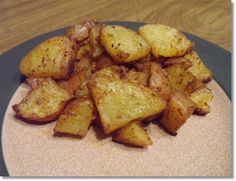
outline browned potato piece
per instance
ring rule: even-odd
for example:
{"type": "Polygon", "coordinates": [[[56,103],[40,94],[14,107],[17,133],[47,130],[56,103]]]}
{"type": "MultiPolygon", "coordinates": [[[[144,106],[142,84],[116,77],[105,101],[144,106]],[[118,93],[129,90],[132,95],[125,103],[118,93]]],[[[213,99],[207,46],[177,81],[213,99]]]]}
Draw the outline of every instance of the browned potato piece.
{"type": "Polygon", "coordinates": [[[82,46],[78,49],[77,54],[76,56],[78,60],[81,60],[86,57],[90,54],[91,49],[89,45],[90,44],[86,44],[82,46]]]}
{"type": "Polygon", "coordinates": [[[115,132],[114,133],[112,139],[114,141],[130,145],[141,147],[144,147],[153,144],[152,140],[151,139],[144,128],[141,126],[139,122],[131,122],[126,126],[120,129],[115,132]]]}
{"type": "Polygon", "coordinates": [[[35,89],[38,85],[41,85],[39,84],[45,81],[45,78],[28,78],[24,81],[30,86],[31,89],[35,89]]]}
{"type": "Polygon", "coordinates": [[[148,83],[149,88],[158,95],[160,96],[167,101],[168,101],[171,95],[171,85],[168,76],[167,72],[163,69],[161,67],[159,64],[153,62],[151,65],[150,71],[150,75],[148,83]]]}
{"type": "Polygon", "coordinates": [[[196,77],[203,82],[209,82],[212,78],[212,73],[204,64],[198,55],[197,52],[193,51],[192,52],[185,55],[184,58],[191,62],[192,64],[192,66],[187,70],[190,72],[196,77]]]}
{"type": "Polygon", "coordinates": [[[95,70],[98,71],[105,68],[109,67],[113,65],[115,65],[114,61],[112,60],[110,56],[105,54],[106,55],[101,55],[101,57],[98,57],[100,58],[96,61],[95,70]]]}
{"type": "Polygon", "coordinates": [[[153,55],[157,57],[161,56],[166,57],[170,57],[183,56],[193,48],[193,43],[186,38],[181,32],[176,29],[172,27],[160,24],[150,24],[142,26],[139,29],[139,33],[151,46],[153,55]]]}
{"type": "Polygon", "coordinates": [[[132,82],[136,83],[140,85],[147,86],[148,82],[149,74],[149,72],[140,72],[133,70],[128,71],[125,75],[125,79],[132,82]]]}
{"type": "Polygon", "coordinates": [[[195,104],[196,102],[196,106],[197,106],[194,111],[194,113],[201,115],[205,115],[210,112],[210,108],[209,104],[213,99],[213,95],[210,89],[208,88],[201,88],[203,89],[199,89],[193,92],[189,97],[195,104]]]}
{"type": "Polygon", "coordinates": [[[175,65],[168,67],[165,69],[169,75],[169,79],[171,84],[172,89],[184,93],[189,94],[193,92],[197,89],[205,86],[205,84],[204,84],[193,75],[190,72],[186,71],[184,67],[180,65],[177,64],[175,65]]]}
{"type": "Polygon", "coordinates": [[[69,93],[64,90],[57,85],[52,79],[48,78],[46,78],[37,85],[38,86],[29,92],[29,93],[20,103],[13,106],[13,110],[17,113],[16,114],[26,119],[39,122],[50,121],[56,119],[59,115],[66,105],[71,99],[72,98],[69,93]]]}
{"type": "Polygon", "coordinates": [[[76,91],[80,88],[86,85],[86,84],[91,76],[91,67],[90,60],[87,58],[83,58],[75,65],[75,69],[73,73],[68,80],[64,81],[65,80],[57,82],[60,86],[71,94],[75,94],[76,91]]]}
{"type": "Polygon", "coordinates": [[[63,79],[67,77],[70,70],[70,67],[72,63],[75,58],[75,50],[73,49],[74,44],[67,37],[63,36],[58,36],[49,39],[43,42],[29,52],[22,60],[20,64],[20,69],[21,73],[27,77],[40,78],[45,78],[50,77],[54,79],[63,79]]]}
{"type": "Polygon", "coordinates": [[[185,70],[189,69],[192,65],[192,63],[188,60],[182,57],[176,57],[174,58],[169,58],[166,60],[162,62],[163,66],[163,67],[167,67],[178,64],[182,66],[185,70]]]}
{"type": "Polygon", "coordinates": [[[56,125],[54,129],[55,132],[76,135],[82,137],[84,137],[87,133],[90,125],[92,121],[95,117],[93,114],[93,102],[89,99],[76,99],[68,105],[61,115],[59,117],[56,125]]]}
{"type": "Polygon", "coordinates": [[[160,122],[163,127],[166,131],[172,135],[177,135],[177,131],[186,121],[191,115],[192,114],[194,110],[196,105],[189,99],[183,94],[179,92],[174,92],[170,100],[167,105],[166,110],[165,108],[164,114],[160,122]]]}
{"type": "Polygon", "coordinates": [[[100,116],[102,126],[106,134],[112,133],[114,131],[125,126],[129,123],[134,120],[141,119],[154,115],[158,115],[165,109],[166,103],[163,99],[153,94],[153,93],[150,89],[128,81],[115,78],[105,77],[98,77],[91,80],[88,85],[89,89],[94,101],[100,116]]]}
{"type": "Polygon", "coordinates": [[[121,26],[113,25],[106,25],[106,26],[102,28],[100,37],[101,43],[105,48],[107,51],[113,58],[116,62],[121,63],[127,63],[132,62],[147,56],[148,55],[150,51],[150,47],[142,37],[135,32],[131,30],[121,26]]]}

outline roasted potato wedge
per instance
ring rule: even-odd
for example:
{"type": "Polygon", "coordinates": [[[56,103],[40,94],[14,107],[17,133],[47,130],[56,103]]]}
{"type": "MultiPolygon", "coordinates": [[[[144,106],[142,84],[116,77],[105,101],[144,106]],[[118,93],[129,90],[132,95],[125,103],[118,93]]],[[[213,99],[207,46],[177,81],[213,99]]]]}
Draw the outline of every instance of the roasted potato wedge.
{"type": "Polygon", "coordinates": [[[181,32],[176,29],[172,27],[160,24],[149,24],[147,25],[141,26],[138,31],[141,36],[149,43],[152,49],[152,54],[157,57],[161,56],[166,57],[170,57],[183,56],[193,48],[193,43],[184,36],[181,32]]]}
{"type": "Polygon", "coordinates": [[[89,99],[84,99],[77,99],[73,101],[70,103],[59,117],[53,132],[60,133],[62,133],[80,136],[80,137],[84,137],[87,133],[89,129],[89,127],[92,121],[95,117],[93,113],[93,102],[89,99]]]}
{"type": "Polygon", "coordinates": [[[49,121],[56,119],[63,110],[64,108],[67,104],[72,98],[69,93],[64,90],[57,85],[53,80],[49,78],[45,78],[42,82],[41,80],[40,83],[32,90],[29,93],[19,104],[13,105],[13,109],[16,113],[19,116],[32,121],[42,122],[49,121]]]}
{"type": "Polygon", "coordinates": [[[191,72],[186,71],[184,67],[180,65],[177,64],[166,68],[165,70],[166,70],[168,74],[172,89],[176,91],[179,91],[186,94],[190,94],[196,90],[200,88],[205,87],[205,84],[204,84],[193,75],[192,74],[191,72]]]}
{"type": "Polygon", "coordinates": [[[134,121],[134,122],[129,123],[128,125],[118,130],[113,133],[112,140],[118,142],[130,145],[141,147],[144,147],[153,144],[152,140],[151,139],[144,128],[143,128],[139,122],[134,121]]]}
{"type": "Polygon", "coordinates": [[[121,26],[113,25],[106,25],[106,26],[102,28],[100,37],[101,43],[105,48],[107,52],[111,55],[116,62],[121,63],[127,63],[135,61],[144,57],[148,55],[150,51],[150,47],[144,39],[139,35],[135,32],[131,30],[121,26]]]}
{"type": "Polygon", "coordinates": [[[205,66],[203,62],[198,55],[196,51],[193,51],[189,53],[184,56],[184,58],[191,62],[192,66],[187,70],[190,72],[196,77],[200,80],[205,83],[209,82],[212,78],[212,72],[205,66]]]}
{"type": "Polygon", "coordinates": [[[79,60],[81,60],[88,57],[91,51],[91,49],[89,45],[90,44],[86,44],[78,48],[76,58],[79,60]]]}
{"type": "Polygon", "coordinates": [[[127,70],[125,67],[121,66],[112,66],[105,68],[96,72],[93,74],[93,78],[100,77],[105,77],[103,76],[113,78],[118,78],[118,79],[124,76],[125,76],[125,74],[127,70]]]}
{"type": "Polygon", "coordinates": [[[153,92],[149,89],[134,83],[124,80],[106,77],[98,77],[90,81],[88,85],[89,89],[94,101],[100,116],[102,126],[105,133],[108,134],[116,130],[125,126],[129,123],[134,120],[141,119],[154,115],[158,115],[165,109],[166,103],[163,99],[153,94],[153,92]]]}
{"type": "Polygon", "coordinates": [[[189,97],[196,105],[196,107],[194,111],[194,113],[201,115],[205,115],[210,112],[210,108],[209,104],[213,99],[213,95],[210,89],[208,88],[201,88],[203,89],[199,89],[193,92],[189,97]]]}
{"type": "Polygon", "coordinates": [[[67,78],[70,68],[72,64],[75,59],[75,53],[74,46],[73,42],[68,39],[67,37],[63,36],[58,36],[49,39],[43,42],[36,47],[27,54],[22,60],[20,64],[20,72],[27,77],[38,78],[45,78],[49,77],[55,79],[63,79],[67,78]]]}
{"type": "Polygon", "coordinates": [[[154,92],[158,95],[160,96],[167,101],[168,101],[171,95],[172,89],[171,90],[171,85],[169,80],[167,72],[163,69],[161,68],[160,64],[153,62],[151,65],[150,71],[150,75],[148,83],[148,87],[154,92]]]}
{"type": "Polygon", "coordinates": [[[196,106],[192,101],[183,94],[179,92],[174,92],[170,100],[167,105],[166,110],[165,108],[164,114],[160,122],[162,126],[166,131],[172,135],[177,135],[177,131],[186,121],[191,115],[193,112],[196,106]]]}

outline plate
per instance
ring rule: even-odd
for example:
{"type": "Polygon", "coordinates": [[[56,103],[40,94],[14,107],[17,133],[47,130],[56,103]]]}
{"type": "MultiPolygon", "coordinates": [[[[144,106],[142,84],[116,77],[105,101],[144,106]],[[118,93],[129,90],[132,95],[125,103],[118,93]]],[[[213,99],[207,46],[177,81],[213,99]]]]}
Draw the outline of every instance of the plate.
{"type": "MultiPolygon", "coordinates": [[[[28,88],[25,84],[21,84],[23,79],[20,74],[18,68],[21,58],[30,50],[39,43],[50,37],[63,34],[64,29],[60,29],[37,37],[24,43],[5,53],[0,58],[0,68],[1,84],[0,93],[1,98],[0,105],[1,127],[2,132],[1,136],[2,146],[0,158],[1,164],[0,170],[2,175],[21,176],[228,176],[232,176],[232,168],[231,103],[229,98],[231,97],[231,54],[223,49],[211,43],[192,35],[186,33],[187,37],[195,42],[197,51],[204,62],[213,72],[215,80],[211,81],[208,85],[213,91],[214,97],[211,108],[211,113],[206,116],[192,116],[180,130],[178,136],[174,137],[167,134],[156,125],[152,125],[148,127],[148,132],[153,140],[154,144],[145,149],[124,146],[124,145],[113,143],[109,137],[105,137],[94,128],[92,127],[86,137],[82,140],[73,138],[61,138],[52,136],[55,122],[44,125],[31,125],[14,118],[14,114],[11,108],[11,105],[19,102],[26,93],[28,88]]],[[[136,30],[143,23],[129,22],[105,22],[108,24],[116,24],[125,26],[136,30]]]]}

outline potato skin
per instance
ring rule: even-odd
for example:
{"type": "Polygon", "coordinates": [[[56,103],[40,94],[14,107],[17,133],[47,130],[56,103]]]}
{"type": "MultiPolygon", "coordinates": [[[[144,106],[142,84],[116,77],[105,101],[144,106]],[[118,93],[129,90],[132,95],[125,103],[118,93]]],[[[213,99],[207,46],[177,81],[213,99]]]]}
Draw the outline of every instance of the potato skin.
{"type": "Polygon", "coordinates": [[[52,38],[51,38],[41,43],[36,47],[29,52],[22,60],[20,64],[20,72],[27,77],[38,78],[47,78],[60,79],[64,79],[67,77],[71,67],[75,58],[75,56],[74,43],[70,41],[67,37],[63,36],[57,36],[52,38]]]}
{"type": "Polygon", "coordinates": [[[148,55],[150,51],[150,47],[144,39],[139,35],[135,32],[127,28],[121,26],[113,25],[106,25],[106,26],[102,28],[100,38],[101,43],[105,48],[106,50],[117,63],[127,63],[135,61],[144,57],[148,56],[148,55]]]}
{"type": "Polygon", "coordinates": [[[95,117],[93,113],[94,112],[93,107],[93,102],[88,98],[85,98],[81,99],[76,99],[69,104],[59,117],[56,125],[54,129],[54,132],[58,133],[62,133],[81,136],[79,137],[83,138],[87,133],[90,125],[95,117]]]}
{"type": "Polygon", "coordinates": [[[181,32],[176,29],[172,27],[160,24],[149,24],[147,25],[141,26],[138,31],[141,36],[149,43],[152,48],[152,54],[157,57],[161,56],[166,57],[176,57],[185,55],[188,52],[193,48],[194,44],[185,37],[181,32]]]}
{"type": "Polygon", "coordinates": [[[166,103],[162,98],[157,96],[149,89],[134,83],[116,78],[106,77],[105,76],[92,79],[88,84],[90,92],[99,113],[103,129],[105,134],[109,134],[116,130],[125,126],[129,123],[134,120],[140,119],[144,119],[150,116],[159,115],[165,109],[166,103]]]}
{"type": "Polygon", "coordinates": [[[128,125],[114,132],[112,136],[112,140],[117,142],[126,144],[139,147],[145,147],[149,145],[152,145],[153,143],[146,131],[138,121],[135,121],[128,124],[128,125]]]}
{"type": "Polygon", "coordinates": [[[183,94],[179,92],[174,92],[170,100],[167,105],[166,110],[165,108],[164,114],[160,122],[160,123],[165,130],[169,133],[174,136],[177,135],[177,131],[187,120],[190,117],[194,110],[196,106],[195,103],[194,103],[183,94]]]}
{"type": "Polygon", "coordinates": [[[28,120],[39,122],[42,122],[51,121],[57,118],[67,104],[69,102],[74,98],[67,92],[58,86],[52,79],[48,78],[47,78],[42,81],[41,79],[40,82],[35,88],[31,90],[25,98],[18,104],[13,105],[13,109],[16,113],[19,116],[28,120]]]}

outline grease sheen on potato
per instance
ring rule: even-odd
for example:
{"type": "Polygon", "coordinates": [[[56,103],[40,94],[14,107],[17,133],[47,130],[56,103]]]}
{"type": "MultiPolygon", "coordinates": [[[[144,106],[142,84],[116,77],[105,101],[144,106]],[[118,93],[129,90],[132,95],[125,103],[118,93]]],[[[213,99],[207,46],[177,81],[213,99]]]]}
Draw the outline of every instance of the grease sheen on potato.
{"type": "Polygon", "coordinates": [[[102,28],[101,33],[100,39],[102,44],[105,48],[107,52],[111,55],[114,60],[119,63],[125,63],[132,62],[147,56],[148,55],[150,51],[150,47],[144,39],[139,35],[135,32],[127,28],[121,26],[113,25],[106,25],[106,26],[102,28]]]}
{"type": "Polygon", "coordinates": [[[57,36],[52,38],[51,38],[41,43],[36,47],[29,52],[22,60],[20,64],[20,69],[21,73],[27,77],[38,78],[44,78],[63,79],[67,77],[72,63],[75,58],[75,51],[73,48],[74,44],[67,37],[63,36],[57,36]]]}

